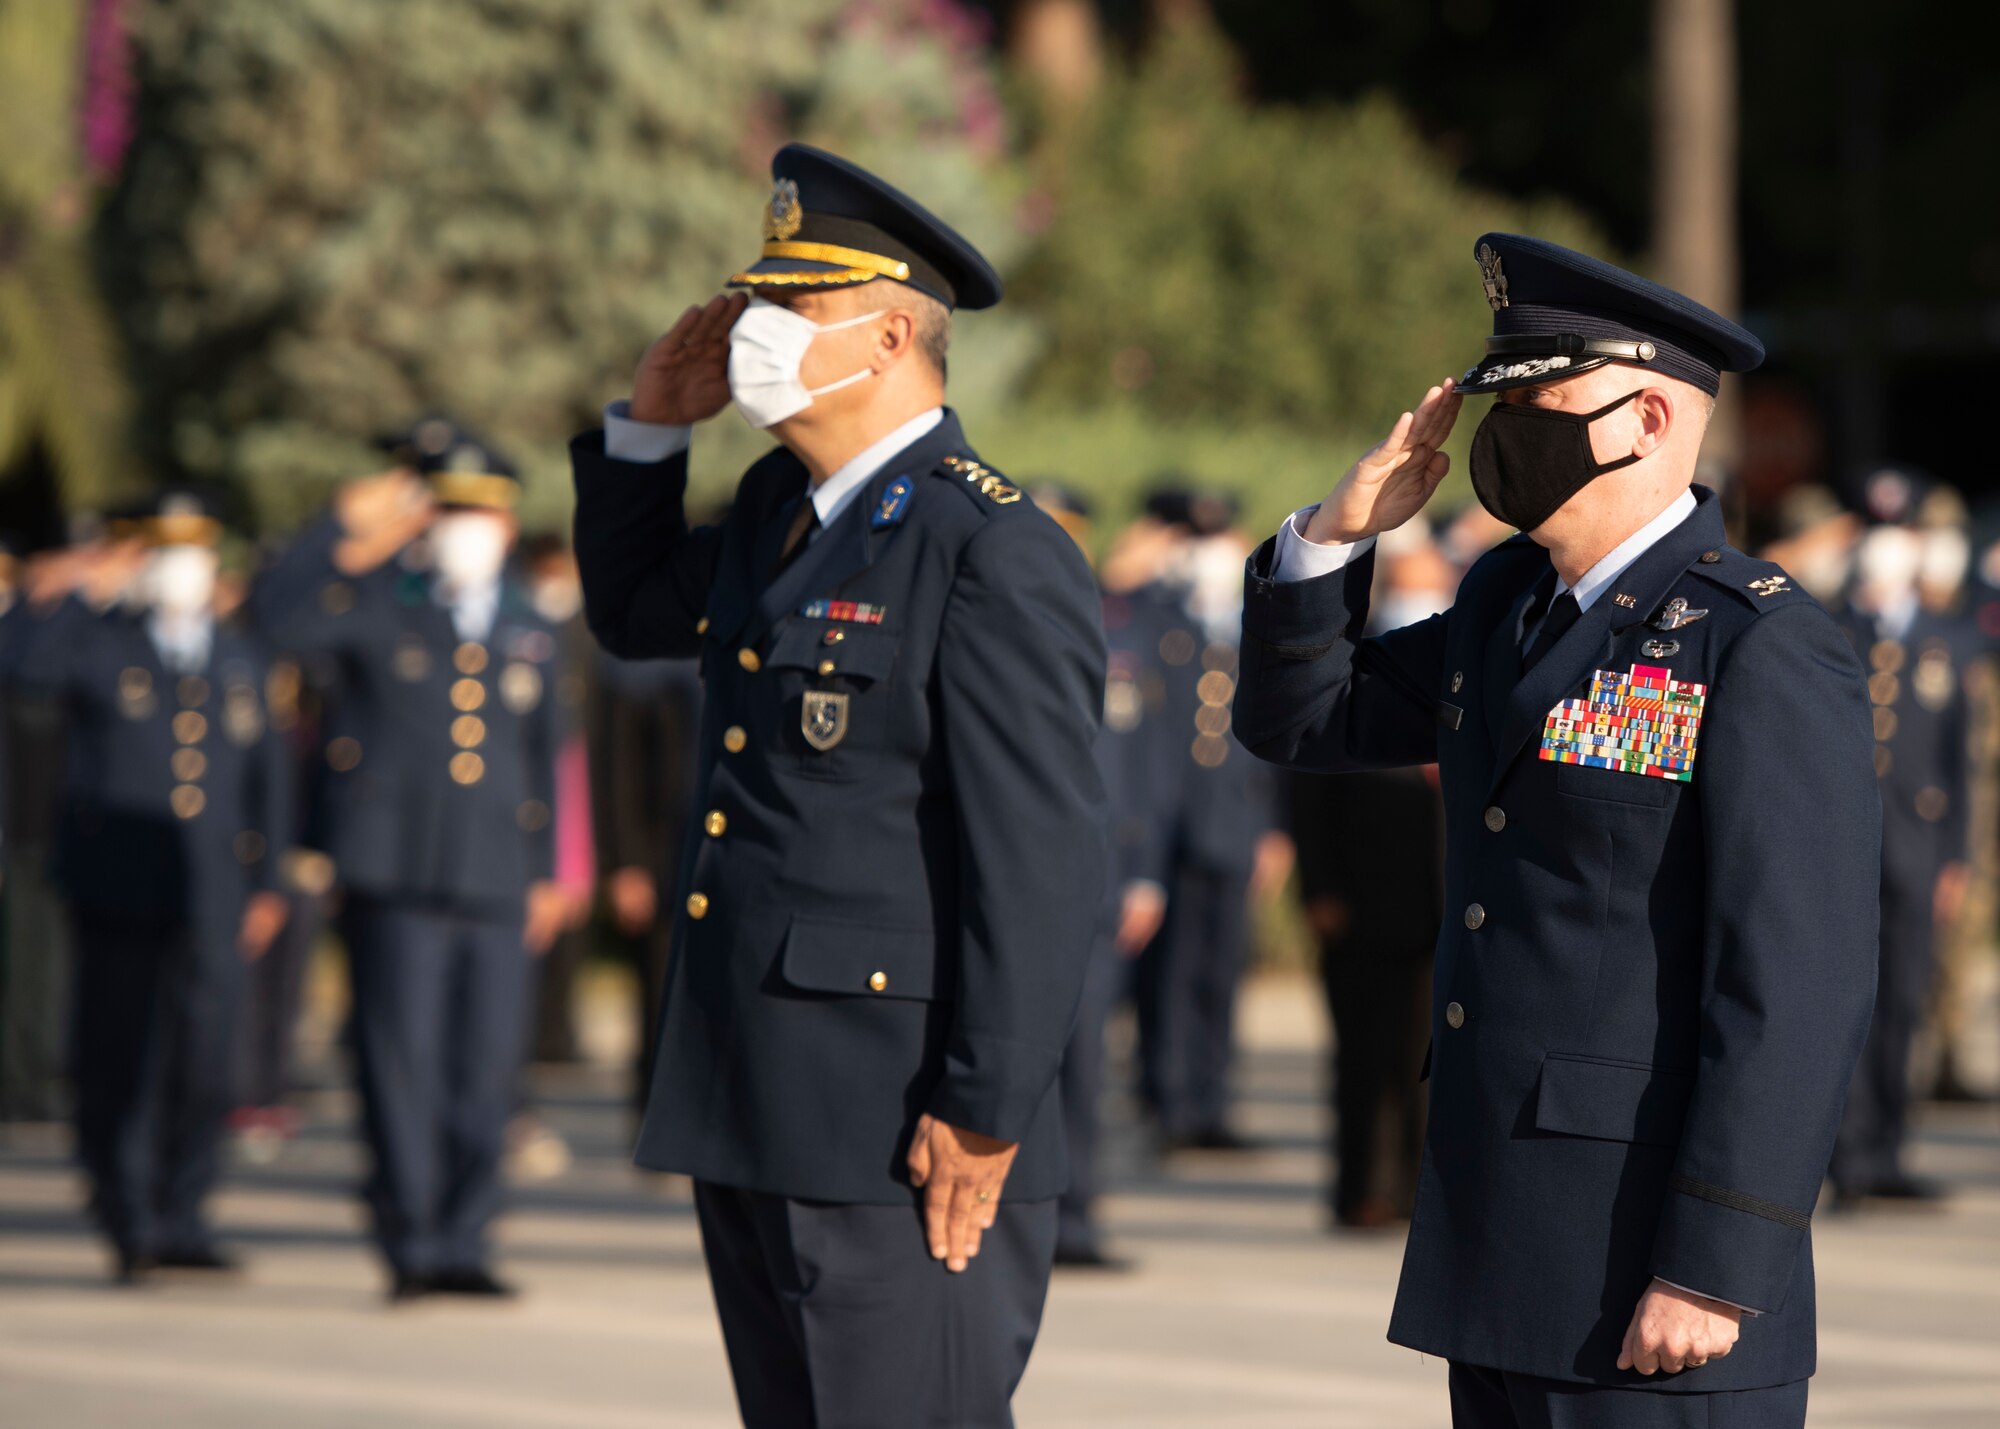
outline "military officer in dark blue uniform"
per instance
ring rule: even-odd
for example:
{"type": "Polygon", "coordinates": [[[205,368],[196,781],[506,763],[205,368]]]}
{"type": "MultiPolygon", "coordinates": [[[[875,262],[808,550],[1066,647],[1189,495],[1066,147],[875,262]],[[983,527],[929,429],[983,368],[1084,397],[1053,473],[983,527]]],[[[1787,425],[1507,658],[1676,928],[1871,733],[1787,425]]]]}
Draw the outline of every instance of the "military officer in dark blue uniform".
{"type": "Polygon", "coordinates": [[[1961,674],[1962,626],[1923,607],[1919,583],[1923,546],[1921,534],[1903,525],[1885,524],[1870,531],[1857,550],[1855,583],[1842,624],[1868,669],[1878,784],[1883,808],[1879,987],[1871,1029],[1849,1093],[1831,1172],[1837,1194],[1848,1204],[1870,1197],[1901,1200],[1935,1199],[1942,1193],[1935,1184],[1910,1174],[1902,1163],[1911,1097],[1910,1047],[1926,1013],[1936,976],[1939,930],[1954,918],[1968,881],[1969,712],[1961,674]]]}
{"type": "Polygon", "coordinates": [[[433,1293],[499,1297],[512,1291],[490,1271],[487,1229],[500,1204],[505,1125],[514,1108],[528,1016],[531,955],[546,951],[567,915],[567,897],[553,882],[552,809],[557,728],[552,696],[556,637],[503,564],[515,537],[519,481],[508,461],[448,418],[421,421],[398,447],[398,469],[347,487],[331,513],[306,530],[261,582],[254,601],[276,644],[332,663],[337,680],[325,747],[324,838],[345,898],[341,919],[354,981],[356,1049],[373,1166],[369,1195],[378,1241],[392,1274],[392,1299],[433,1293]]]}
{"type": "Polygon", "coordinates": [[[121,600],[100,609],[76,594],[35,632],[18,676],[25,687],[60,702],[68,736],[67,778],[53,868],[72,915],[77,957],[72,1053],[78,1152],[90,1181],[92,1212],[115,1248],[121,1280],[134,1283],[157,1266],[199,1270],[231,1269],[204,1214],[204,1200],[218,1177],[224,1123],[232,1104],[235,1043],[247,962],[263,956],[286,919],[278,862],[290,826],[286,766],[265,705],[266,657],[259,645],[217,622],[212,609],[220,525],[195,496],[177,492],[129,531],[147,552],[121,600]]]}
{"type": "Polygon", "coordinates": [[[751,291],[690,309],[641,361],[631,402],[572,445],[578,496],[575,537],[592,629],[623,657],[701,655],[706,680],[695,833],[681,867],[681,911],[639,1164],[693,1175],[705,1249],[744,1420],[755,1426],[1003,1426],[1040,1319],[1065,1175],[1057,1074],[1076,1008],[1105,881],[1101,787],[1092,759],[1105,673],[1097,600],[1087,563],[1061,528],[975,453],[942,397],[950,310],[995,304],[1000,281],[973,247],[903,194],[835,156],[794,144],[776,155],[761,260],[730,281],[751,291]],[[689,428],[730,402],[783,445],[748,470],[721,525],[689,529],[684,510],[689,428]]]}
{"type": "Polygon", "coordinates": [[[1244,744],[1269,760],[1333,771],[1437,762],[1446,809],[1446,923],[1436,947],[1427,1143],[1390,1339],[1449,1359],[1456,1425],[1802,1425],[1816,1345],[1810,1225],[1874,995],[1880,815],[1863,669],[1835,621],[1779,569],[1729,548],[1715,493],[1691,484],[1720,372],[1752,368],[1763,354],[1754,336],[1691,300],[1584,255],[1532,238],[1490,233],[1475,250],[1496,330],[1460,389],[1498,395],[1471,441],[1471,485],[1489,511],[1523,533],[1479,560],[1443,615],[1364,640],[1375,534],[1414,516],[1446,473],[1442,443],[1461,401],[1451,382],[1432,389],[1317,507],[1297,514],[1250,561],[1237,727],[1244,744]]]}

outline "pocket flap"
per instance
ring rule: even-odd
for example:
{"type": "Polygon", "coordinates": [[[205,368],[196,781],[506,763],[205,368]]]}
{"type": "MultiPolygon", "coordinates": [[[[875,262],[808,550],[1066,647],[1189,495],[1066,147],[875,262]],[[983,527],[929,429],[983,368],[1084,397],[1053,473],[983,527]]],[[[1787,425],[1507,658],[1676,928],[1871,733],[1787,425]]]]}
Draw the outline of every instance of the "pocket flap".
{"type": "Polygon", "coordinates": [[[1679,781],[1631,772],[1580,765],[1558,764],[1556,768],[1556,785],[1559,792],[1580,797],[1611,802],[1658,807],[1667,803],[1679,781]]]}
{"type": "Polygon", "coordinates": [[[864,923],[795,916],[790,926],[781,965],[785,981],[796,989],[833,994],[927,1001],[951,999],[954,989],[953,969],[947,966],[935,933],[929,929],[892,929],[864,923]]]}
{"type": "Polygon", "coordinates": [[[861,623],[793,618],[777,634],[766,662],[770,666],[808,669],[817,673],[823,663],[830,661],[834,668],[830,674],[856,677],[873,682],[885,678],[894,667],[899,639],[897,633],[861,623]]]}
{"type": "Polygon", "coordinates": [[[1550,1053],[1544,1060],[1537,1106],[1536,1126],[1541,1130],[1591,1138],[1677,1147],[1694,1080],[1692,1073],[1570,1054],[1550,1053]]]}

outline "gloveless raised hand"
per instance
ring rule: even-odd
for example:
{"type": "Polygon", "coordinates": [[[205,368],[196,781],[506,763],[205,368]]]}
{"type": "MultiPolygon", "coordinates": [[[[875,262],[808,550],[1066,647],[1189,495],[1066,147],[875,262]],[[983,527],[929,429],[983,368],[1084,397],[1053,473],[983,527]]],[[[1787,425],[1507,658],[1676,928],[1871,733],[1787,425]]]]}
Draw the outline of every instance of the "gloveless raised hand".
{"type": "Polygon", "coordinates": [[[705,305],[689,307],[672,327],[646,350],[635,372],[629,414],[634,420],[665,425],[687,426],[717,415],[731,400],[728,382],[729,333],[749,302],[746,294],[720,294],[705,305]]]}
{"type": "Polygon", "coordinates": [[[1399,526],[1422,509],[1450,469],[1449,457],[1439,449],[1452,430],[1462,399],[1450,379],[1429,389],[1415,409],[1401,414],[1388,437],[1357,460],[1308,521],[1304,536],[1317,544],[1354,542],[1399,526]]]}

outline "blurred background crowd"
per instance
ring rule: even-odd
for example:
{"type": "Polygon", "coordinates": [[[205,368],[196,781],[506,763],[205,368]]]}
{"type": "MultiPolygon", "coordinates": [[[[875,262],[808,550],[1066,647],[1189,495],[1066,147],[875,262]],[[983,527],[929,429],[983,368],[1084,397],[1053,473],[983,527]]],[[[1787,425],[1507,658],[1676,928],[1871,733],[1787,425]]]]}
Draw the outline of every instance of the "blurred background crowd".
{"type": "MultiPolygon", "coordinates": [[[[1315,970],[1334,1024],[1330,1223],[1382,1227],[1407,1214],[1422,1123],[1423,1008],[1439,910],[1440,809],[1424,771],[1308,781],[1257,768],[1229,736],[1242,559],[1286,514],[1324,491],[1388,418],[1472,350],[1487,325],[1468,250],[1481,230],[1529,231],[1633,264],[1749,323],[1772,357],[1731,395],[1707,451],[1736,536],[1842,614],[1870,671],[1885,822],[1883,1000],[1834,1171],[1846,1204],[1931,1196],[1898,1159],[1913,1098],[1991,1099],[1999,1086],[2000,499],[1976,395],[2000,369],[2000,195],[1964,178],[1964,139],[2000,122],[2000,91],[1980,79],[2000,19],[1957,11],[1961,42],[1937,46],[1933,8],[1679,0],[1592,8],[1292,0],[397,0],[0,2],[0,666],[6,680],[0,891],[0,1121],[89,1121],[89,1043],[172,1017],[193,1051],[140,1064],[125,1095],[199,1109],[247,1157],[282,1154],[300,1047],[338,1067],[347,1012],[342,869],[320,839],[324,802],[360,757],[341,722],[364,677],[270,612],[322,509],[343,523],[326,589],[376,573],[450,585],[452,560],[416,479],[437,469],[400,438],[422,414],[447,412],[520,482],[507,580],[546,630],[548,734],[516,832],[550,844],[547,893],[532,910],[533,1006],[501,1010],[529,1062],[615,1054],[643,1066],[690,831],[697,678],[692,665],[611,661],[581,628],[564,453],[666,321],[733,271],[779,142],[823,142],[920,193],[1004,268],[1010,301],[959,320],[953,394],[990,460],[1061,518],[1099,566],[1111,659],[1104,737],[1125,886],[1117,938],[1092,976],[1068,1088],[1086,1168],[1098,1111],[1128,1073],[1162,1155],[1229,1153],[1233,995],[1253,969],[1315,970]],[[241,989],[191,1011],[171,980],[126,979],[90,910],[124,874],[51,859],[114,750],[226,651],[172,638],[208,618],[255,655],[256,735],[237,740],[217,672],[216,719],[280,787],[228,874],[241,989]],[[108,656],[110,724],[93,726],[76,655],[121,620],[153,632],[163,684],[139,689],[108,656]],[[581,1001],[610,988],[630,1032],[594,1039],[581,1001]]],[[[1430,519],[1385,538],[1373,619],[1388,628],[1445,608],[1470,561],[1503,536],[1454,474],[1430,519]]],[[[695,447],[695,494],[718,510],[759,439],[728,416],[695,447]]],[[[568,1155],[521,1085],[505,1150],[513,1176],[558,1175],[568,1155]]],[[[1084,1175],[1064,1221],[1066,1259],[1104,1263],[1084,1175]]],[[[197,822],[223,772],[175,764],[173,817],[197,822]]],[[[170,1162],[206,1135],[161,1114],[170,1162]]]]}

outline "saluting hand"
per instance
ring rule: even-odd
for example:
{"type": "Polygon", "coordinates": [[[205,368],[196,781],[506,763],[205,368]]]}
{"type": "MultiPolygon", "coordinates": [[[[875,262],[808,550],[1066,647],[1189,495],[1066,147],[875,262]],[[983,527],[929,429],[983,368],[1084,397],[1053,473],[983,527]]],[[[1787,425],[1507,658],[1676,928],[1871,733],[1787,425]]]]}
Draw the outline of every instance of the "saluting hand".
{"type": "Polygon", "coordinates": [[[745,293],[719,295],[704,306],[690,306],[669,330],[646,350],[635,373],[629,415],[635,420],[657,424],[686,426],[713,417],[729,403],[728,364],[730,331],[749,302],[745,293]]]}
{"type": "Polygon", "coordinates": [[[1350,543],[1399,526],[1422,509],[1449,470],[1449,457],[1439,449],[1450,433],[1463,400],[1450,379],[1430,389],[1415,410],[1402,413],[1389,435],[1352,466],[1308,521],[1304,535],[1314,543],[1350,543]]]}
{"type": "Polygon", "coordinates": [[[944,1261],[950,1272],[963,1272],[979,1251],[982,1231],[992,1227],[997,1217],[1002,1186],[1019,1146],[942,1122],[926,1114],[920,1117],[907,1159],[913,1185],[923,1190],[926,1231],[933,1259],[944,1261]]]}

